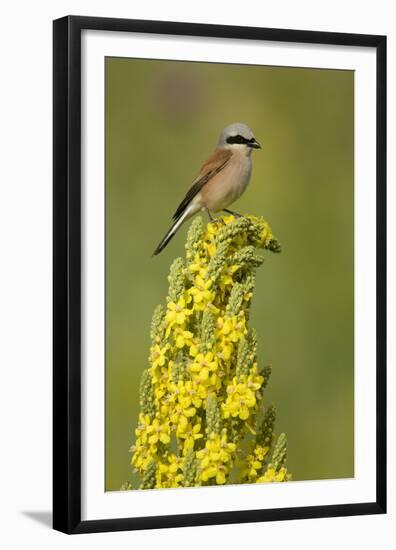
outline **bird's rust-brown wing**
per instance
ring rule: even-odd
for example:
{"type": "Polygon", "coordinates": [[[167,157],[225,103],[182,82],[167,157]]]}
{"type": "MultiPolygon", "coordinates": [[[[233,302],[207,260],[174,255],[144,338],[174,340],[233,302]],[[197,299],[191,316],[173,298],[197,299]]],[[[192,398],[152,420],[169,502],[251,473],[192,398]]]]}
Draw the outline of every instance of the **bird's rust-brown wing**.
{"type": "Polygon", "coordinates": [[[190,187],[181,203],[179,205],[173,217],[174,221],[180,216],[191,201],[199,192],[209,180],[221,171],[227,164],[232,156],[232,152],[228,149],[216,149],[202,166],[199,174],[190,187]]]}

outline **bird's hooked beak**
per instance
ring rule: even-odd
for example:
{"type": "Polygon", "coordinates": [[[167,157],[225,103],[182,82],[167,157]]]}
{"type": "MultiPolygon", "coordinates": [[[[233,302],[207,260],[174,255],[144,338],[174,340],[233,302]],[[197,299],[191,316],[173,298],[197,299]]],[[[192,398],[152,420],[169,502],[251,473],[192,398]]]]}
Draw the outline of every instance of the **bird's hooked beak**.
{"type": "Polygon", "coordinates": [[[261,149],[261,146],[259,142],[254,138],[254,140],[249,143],[248,146],[251,148],[257,149],[261,149]]]}

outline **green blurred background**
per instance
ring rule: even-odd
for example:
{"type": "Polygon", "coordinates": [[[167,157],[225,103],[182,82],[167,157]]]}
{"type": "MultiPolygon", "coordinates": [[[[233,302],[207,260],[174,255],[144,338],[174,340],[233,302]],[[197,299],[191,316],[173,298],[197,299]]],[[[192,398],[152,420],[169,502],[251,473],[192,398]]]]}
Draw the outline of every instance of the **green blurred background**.
{"type": "Polygon", "coordinates": [[[354,427],[353,310],[354,306],[353,191],[353,147],[354,77],[352,71],[231,65],[113,58],[106,58],[106,420],[106,490],[118,490],[123,482],[131,479],[129,446],[133,443],[138,411],[138,390],[140,374],[148,365],[150,319],[155,306],[166,298],[168,269],[173,258],[182,254],[188,223],[158,258],[150,255],[169,226],[172,214],[210,151],[215,147],[221,128],[238,120],[251,126],[263,149],[253,153],[253,174],[250,186],[234,208],[239,212],[265,216],[283,247],[281,255],[266,254],[267,260],[258,273],[251,323],[258,331],[260,364],[273,364],[273,373],[265,398],[277,405],[276,432],[286,431],[289,443],[288,464],[295,480],[353,477],[354,471],[354,427]]]}

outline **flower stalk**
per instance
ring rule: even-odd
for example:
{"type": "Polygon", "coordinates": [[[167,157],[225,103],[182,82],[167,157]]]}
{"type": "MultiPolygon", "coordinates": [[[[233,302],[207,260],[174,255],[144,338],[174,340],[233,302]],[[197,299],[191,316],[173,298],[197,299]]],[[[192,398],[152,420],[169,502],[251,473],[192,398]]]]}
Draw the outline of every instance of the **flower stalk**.
{"type": "MultiPolygon", "coordinates": [[[[171,265],[166,305],[155,308],[150,331],[151,341],[149,367],[142,374],[140,389],[140,412],[131,461],[134,470],[139,473],[141,489],[187,487],[236,483],[257,483],[290,480],[286,466],[286,437],[283,433],[276,439],[274,435],[275,407],[265,404],[264,391],[271,373],[271,367],[259,368],[257,360],[257,337],[255,331],[248,326],[256,272],[265,259],[257,253],[258,248],[280,253],[280,246],[263,218],[225,216],[205,227],[201,219],[196,217],[189,230],[186,245],[186,259],[178,258],[171,265]]],[[[133,487],[128,481],[122,488],[127,490],[133,487]]]]}

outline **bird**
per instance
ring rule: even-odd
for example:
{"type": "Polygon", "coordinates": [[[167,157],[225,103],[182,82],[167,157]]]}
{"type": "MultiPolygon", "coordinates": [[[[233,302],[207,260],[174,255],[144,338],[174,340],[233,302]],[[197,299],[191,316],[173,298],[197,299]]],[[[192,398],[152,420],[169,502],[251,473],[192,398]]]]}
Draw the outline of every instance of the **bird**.
{"type": "Polygon", "coordinates": [[[206,211],[211,222],[215,221],[211,212],[224,211],[237,217],[241,215],[227,208],[242,195],[250,181],[252,166],[251,154],[253,149],[260,149],[261,145],[255,138],[253,132],[250,127],[243,123],[238,122],[227,126],[222,130],[215,149],[203,164],[198,175],[192,183],[186,194],[173,215],[173,223],[154,251],[153,256],[158,255],[167,245],[184,222],[200,211],[206,211]]]}

